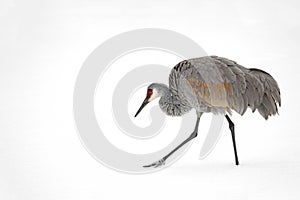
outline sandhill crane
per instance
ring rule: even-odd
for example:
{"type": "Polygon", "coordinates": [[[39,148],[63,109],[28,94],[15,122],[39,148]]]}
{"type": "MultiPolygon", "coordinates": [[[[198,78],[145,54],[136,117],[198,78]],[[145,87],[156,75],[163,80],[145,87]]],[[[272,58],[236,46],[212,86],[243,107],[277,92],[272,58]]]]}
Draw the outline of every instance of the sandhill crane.
{"type": "Polygon", "coordinates": [[[182,146],[197,136],[199,121],[203,113],[223,114],[229,123],[229,128],[231,132],[235,158],[235,164],[239,165],[235,139],[234,123],[231,120],[228,115],[233,110],[242,115],[243,115],[249,106],[253,112],[257,109],[262,116],[267,120],[269,116],[278,114],[277,104],[281,106],[280,90],[277,83],[271,75],[262,70],[254,68],[246,68],[231,60],[222,57],[212,56],[195,58],[182,61],[173,68],[169,76],[169,88],[166,84],[153,83],[148,86],[147,95],[141,106],[135,115],[135,118],[148,103],[156,98],[160,97],[159,106],[164,113],[171,116],[181,116],[189,111],[193,108],[196,110],[197,118],[194,130],[190,136],[164,157],[156,162],[143,167],[158,167],[165,164],[165,160],[182,146]]]}

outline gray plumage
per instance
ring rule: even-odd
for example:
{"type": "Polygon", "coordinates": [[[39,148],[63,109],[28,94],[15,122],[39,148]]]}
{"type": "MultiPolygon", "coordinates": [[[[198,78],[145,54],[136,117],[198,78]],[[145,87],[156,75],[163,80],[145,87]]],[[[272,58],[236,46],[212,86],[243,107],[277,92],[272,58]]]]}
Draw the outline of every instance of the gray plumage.
{"type": "Polygon", "coordinates": [[[182,61],[173,68],[169,76],[169,86],[164,84],[154,83],[149,86],[147,92],[147,96],[139,109],[135,115],[135,118],[145,106],[154,99],[160,97],[159,104],[160,108],[168,115],[173,116],[180,116],[188,112],[193,108],[196,110],[197,118],[195,129],[188,138],[181,143],[169,153],[159,160],[143,167],[155,167],[162,166],[167,158],[180,148],[185,144],[197,136],[200,117],[203,113],[224,114],[228,122],[232,137],[236,165],[239,165],[235,137],[234,124],[226,113],[232,114],[232,109],[241,115],[245,113],[248,107],[255,113],[256,108],[260,114],[267,120],[269,116],[275,115],[279,112],[277,105],[281,106],[280,90],[277,83],[271,75],[266,72],[259,69],[251,68],[246,68],[229,59],[215,56],[207,56],[205,57],[195,58],[182,61]]]}
{"type": "Polygon", "coordinates": [[[215,114],[223,114],[230,113],[232,109],[241,115],[243,115],[249,106],[253,112],[257,109],[262,116],[266,119],[270,116],[278,113],[278,109],[277,104],[281,106],[280,91],[278,85],[271,75],[259,69],[252,68],[248,69],[231,60],[225,58],[214,56],[208,56],[186,60],[177,64],[172,70],[169,77],[169,87],[163,84],[152,83],[148,88],[157,90],[158,94],[161,98],[159,102],[160,107],[167,115],[174,116],[180,116],[195,108],[198,113],[211,112],[215,114]]]}

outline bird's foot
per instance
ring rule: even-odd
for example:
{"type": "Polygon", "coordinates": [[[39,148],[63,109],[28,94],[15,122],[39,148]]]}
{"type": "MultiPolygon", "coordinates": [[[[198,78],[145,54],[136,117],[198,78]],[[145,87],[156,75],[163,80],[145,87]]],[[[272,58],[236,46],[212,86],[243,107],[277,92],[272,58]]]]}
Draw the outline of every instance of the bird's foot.
{"type": "Polygon", "coordinates": [[[160,167],[166,164],[165,163],[166,158],[163,158],[159,160],[158,161],[148,165],[142,166],[146,168],[147,167],[154,167],[155,168],[160,167]]]}

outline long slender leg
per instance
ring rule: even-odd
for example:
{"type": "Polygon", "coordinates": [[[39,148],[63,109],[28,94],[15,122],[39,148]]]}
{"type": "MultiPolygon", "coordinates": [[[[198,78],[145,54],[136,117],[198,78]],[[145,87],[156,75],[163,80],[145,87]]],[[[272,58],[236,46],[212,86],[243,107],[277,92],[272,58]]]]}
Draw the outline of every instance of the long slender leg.
{"type": "Polygon", "coordinates": [[[149,165],[148,165],[142,167],[158,167],[165,164],[165,160],[180,148],[185,144],[196,137],[197,137],[198,129],[200,118],[202,114],[202,113],[199,115],[198,115],[194,131],[191,134],[191,135],[175,148],[169,153],[161,159],[160,160],[149,165]]]}
{"type": "Polygon", "coordinates": [[[237,152],[235,139],[235,135],[234,124],[231,120],[227,114],[225,116],[229,124],[229,128],[231,132],[233,145],[234,148],[235,162],[236,165],[239,165],[238,157],[237,152]]]}

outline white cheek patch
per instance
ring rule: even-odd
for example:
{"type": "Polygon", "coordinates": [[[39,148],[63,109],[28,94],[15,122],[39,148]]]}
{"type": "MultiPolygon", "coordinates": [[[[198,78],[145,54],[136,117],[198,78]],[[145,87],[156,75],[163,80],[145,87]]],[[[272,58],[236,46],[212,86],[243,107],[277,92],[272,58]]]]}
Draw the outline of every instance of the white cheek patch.
{"type": "Polygon", "coordinates": [[[153,89],[153,92],[151,96],[148,101],[150,102],[151,101],[157,98],[158,97],[158,93],[157,90],[153,89]]]}

